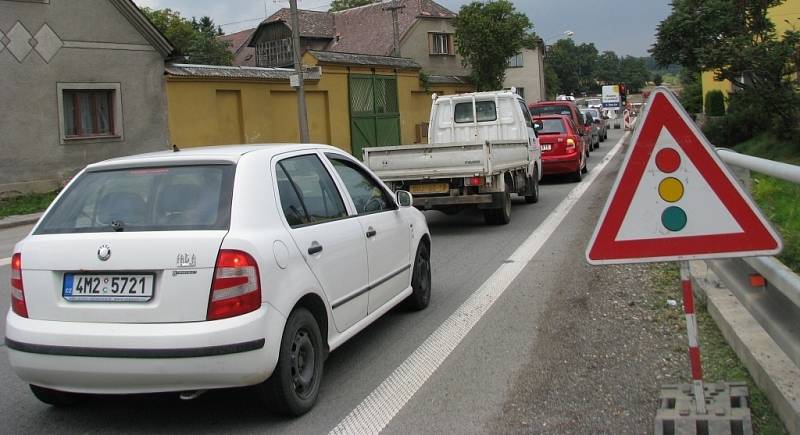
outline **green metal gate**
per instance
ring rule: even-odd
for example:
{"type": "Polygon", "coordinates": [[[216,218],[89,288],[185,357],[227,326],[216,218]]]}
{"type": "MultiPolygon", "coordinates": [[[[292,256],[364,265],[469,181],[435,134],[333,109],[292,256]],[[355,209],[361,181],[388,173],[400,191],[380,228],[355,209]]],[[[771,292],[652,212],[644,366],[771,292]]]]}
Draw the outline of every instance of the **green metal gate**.
{"type": "Polygon", "coordinates": [[[363,148],[377,146],[400,145],[400,120],[398,102],[397,81],[395,76],[351,74],[349,78],[350,111],[351,125],[351,144],[352,154],[359,159],[363,158],[363,148]]]}

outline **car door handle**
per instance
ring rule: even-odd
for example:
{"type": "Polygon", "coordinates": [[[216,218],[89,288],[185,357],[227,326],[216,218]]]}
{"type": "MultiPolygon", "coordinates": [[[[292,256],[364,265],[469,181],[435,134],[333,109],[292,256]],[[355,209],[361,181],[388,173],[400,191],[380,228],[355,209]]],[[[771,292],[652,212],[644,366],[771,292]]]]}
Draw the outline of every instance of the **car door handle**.
{"type": "Polygon", "coordinates": [[[318,243],[316,241],[312,243],[312,244],[308,249],[307,251],[309,255],[313,255],[319,253],[323,251],[323,246],[318,243]]]}
{"type": "Polygon", "coordinates": [[[366,237],[369,238],[375,237],[377,233],[375,229],[371,227],[369,227],[366,233],[366,237]]]}

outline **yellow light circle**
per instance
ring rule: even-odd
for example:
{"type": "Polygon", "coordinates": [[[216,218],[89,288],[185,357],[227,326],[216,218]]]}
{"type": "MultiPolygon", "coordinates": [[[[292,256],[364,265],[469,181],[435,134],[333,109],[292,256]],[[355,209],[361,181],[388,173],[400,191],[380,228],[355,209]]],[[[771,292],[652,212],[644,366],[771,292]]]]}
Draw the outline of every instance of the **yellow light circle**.
{"type": "Polygon", "coordinates": [[[659,194],[663,200],[673,203],[676,202],[682,198],[684,194],[684,186],[677,178],[670,177],[661,181],[658,188],[659,194]]]}

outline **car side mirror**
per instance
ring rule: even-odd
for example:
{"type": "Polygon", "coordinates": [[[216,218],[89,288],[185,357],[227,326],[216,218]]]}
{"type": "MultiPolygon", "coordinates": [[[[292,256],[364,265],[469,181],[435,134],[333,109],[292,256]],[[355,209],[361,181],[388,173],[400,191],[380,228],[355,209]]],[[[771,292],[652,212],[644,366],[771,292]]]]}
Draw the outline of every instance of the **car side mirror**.
{"type": "Polygon", "coordinates": [[[542,130],[543,128],[543,123],[539,122],[534,122],[533,125],[535,131],[538,132],[542,130]]]}
{"type": "Polygon", "coordinates": [[[398,203],[400,207],[409,207],[413,206],[413,197],[411,193],[407,191],[403,190],[397,190],[396,193],[396,198],[398,203]]]}

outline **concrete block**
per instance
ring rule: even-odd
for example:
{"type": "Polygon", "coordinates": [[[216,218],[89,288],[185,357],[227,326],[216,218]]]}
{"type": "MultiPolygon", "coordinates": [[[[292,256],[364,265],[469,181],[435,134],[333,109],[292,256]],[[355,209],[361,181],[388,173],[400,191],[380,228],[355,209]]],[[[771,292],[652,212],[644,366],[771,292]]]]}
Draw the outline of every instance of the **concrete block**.
{"type": "Polygon", "coordinates": [[[694,395],[691,391],[691,385],[684,384],[663,386],[660,395],[660,407],[657,411],[654,431],[655,435],[713,435],[720,434],[743,435],[752,435],[752,421],[747,398],[747,389],[746,384],[738,382],[726,383],[706,384],[704,388],[706,395],[706,404],[707,412],[703,414],[697,414],[694,395]]]}

